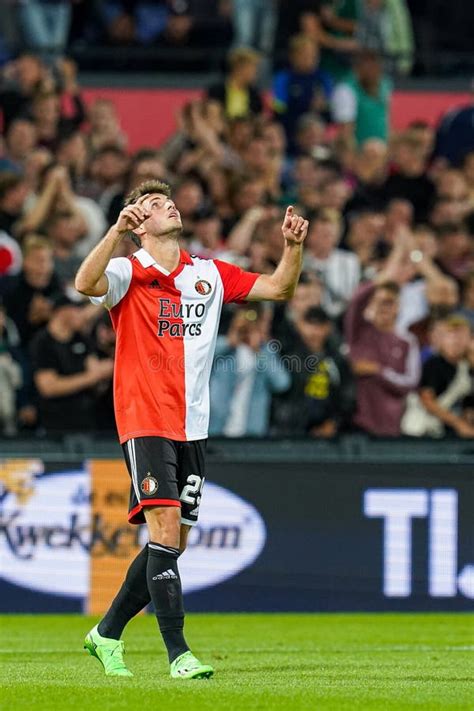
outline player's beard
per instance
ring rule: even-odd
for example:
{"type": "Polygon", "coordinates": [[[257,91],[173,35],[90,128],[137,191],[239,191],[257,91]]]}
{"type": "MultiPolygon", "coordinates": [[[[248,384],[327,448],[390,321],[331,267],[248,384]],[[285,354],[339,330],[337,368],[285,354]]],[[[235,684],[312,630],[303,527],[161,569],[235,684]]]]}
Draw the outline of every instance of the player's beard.
{"type": "Polygon", "coordinates": [[[178,239],[182,232],[183,228],[181,220],[180,219],[179,223],[175,222],[172,224],[163,228],[158,234],[158,232],[154,234],[150,234],[151,237],[157,238],[168,237],[178,239]]]}
{"type": "Polygon", "coordinates": [[[167,237],[169,238],[178,240],[183,230],[182,225],[178,227],[171,227],[168,229],[163,231],[156,235],[151,235],[157,238],[167,237]]]}

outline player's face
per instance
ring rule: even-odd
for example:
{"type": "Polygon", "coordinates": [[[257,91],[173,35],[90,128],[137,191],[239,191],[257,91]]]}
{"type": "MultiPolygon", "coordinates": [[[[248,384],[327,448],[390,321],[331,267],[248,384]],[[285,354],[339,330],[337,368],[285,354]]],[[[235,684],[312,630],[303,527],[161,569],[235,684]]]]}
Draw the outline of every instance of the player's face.
{"type": "Polygon", "coordinates": [[[143,202],[143,206],[150,212],[150,216],[143,224],[143,228],[146,233],[153,236],[159,236],[168,234],[182,230],[182,225],[181,216],[172,199],[160,194],[152,194],[143,202]]]}

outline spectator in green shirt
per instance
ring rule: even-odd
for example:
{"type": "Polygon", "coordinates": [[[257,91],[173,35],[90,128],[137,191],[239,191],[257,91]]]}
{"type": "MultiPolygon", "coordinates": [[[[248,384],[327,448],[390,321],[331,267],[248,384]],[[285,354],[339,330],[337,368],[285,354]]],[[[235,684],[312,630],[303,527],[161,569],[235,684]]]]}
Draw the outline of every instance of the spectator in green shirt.
{"type": "Polygon", "coordinates": [[[392,89],[390,80],[383,75],[382,63],[377,54],[370,50],[362,50],[356,58],[353,72],[335,88],[332,99],[332,112],[335,123],[339,125],[346,139],[353,141],[359,146],[369,139],[377,138],[387,142],[389,131],[389,114],[392,89]]]}
{"type": "Polygon", "coordinates": [[[322,56],[322,67],[333,76],[335,80],[341,80],[349,73],[351,56],[345,49],[354,50],[356,46],[356,35],[358,15],[358,0],[325,0],[321,4],[320,15],[324,29],[332,42],[329,42],[322,56]]]}

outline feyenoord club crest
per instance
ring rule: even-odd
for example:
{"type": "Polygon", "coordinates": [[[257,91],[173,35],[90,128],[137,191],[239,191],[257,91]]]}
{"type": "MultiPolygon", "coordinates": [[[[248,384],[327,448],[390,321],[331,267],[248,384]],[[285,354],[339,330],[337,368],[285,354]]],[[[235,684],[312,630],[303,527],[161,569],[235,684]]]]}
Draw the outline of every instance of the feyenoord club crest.
{"type": "Polygon", "coordinates": [[[208,281],[200,279],[195,284],[195,290],[201,295],[207,295],[211,292],[212,288],[211,284],[208,281]]]}
{"type": "Polygon", "coordinates": [[[150,495],[156,492],[158,488],[158,483],[156,479],[149,474],[141,481],[141,489],[144,494],[150,495]]]}

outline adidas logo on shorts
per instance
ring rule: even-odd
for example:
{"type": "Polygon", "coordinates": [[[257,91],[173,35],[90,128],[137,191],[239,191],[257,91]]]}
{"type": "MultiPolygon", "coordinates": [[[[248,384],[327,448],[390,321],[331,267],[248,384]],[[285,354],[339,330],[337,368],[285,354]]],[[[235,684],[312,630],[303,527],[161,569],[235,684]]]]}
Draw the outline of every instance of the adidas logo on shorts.
{"type": "Polygon", "coordinates": [[[173,579],[177,579],[177,576],[172,569],[168,569],[168,570],[161,573],[157,575],[152,578],[154,580],[161,580],[165,579],[165,580],[169,579],[169,580],[173,579]]]}

